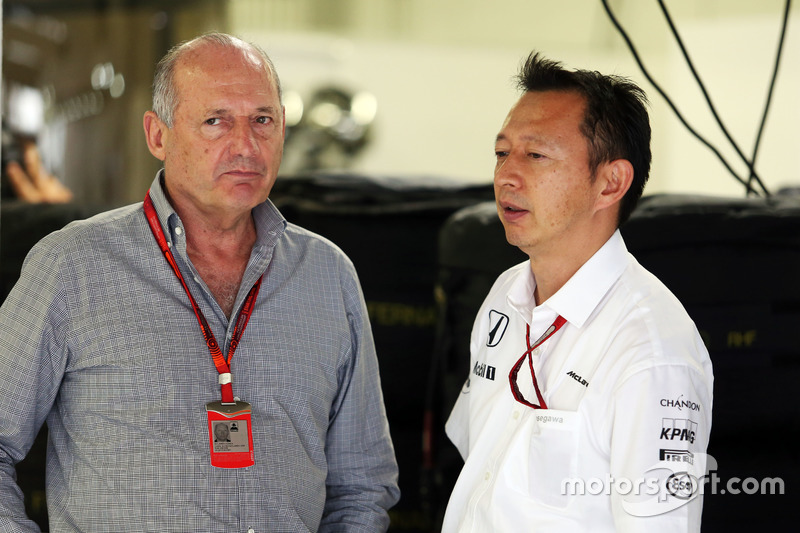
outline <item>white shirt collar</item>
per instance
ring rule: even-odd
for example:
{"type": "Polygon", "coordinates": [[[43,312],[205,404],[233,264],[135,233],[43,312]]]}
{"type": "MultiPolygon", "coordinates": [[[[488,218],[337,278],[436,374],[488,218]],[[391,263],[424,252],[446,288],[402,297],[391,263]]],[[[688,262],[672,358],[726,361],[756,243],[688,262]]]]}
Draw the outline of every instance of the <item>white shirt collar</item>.
{"type": "MultiPolygon", "coordinates": [[[[617,280],[625,269],[629,260],[629,254],[619,231],[617,229],[604,245],[552,296],[542,305],[562,316],[575,326],[582,327],[607,292],[617,280]]],[[[514,282],[509,291],[508,301],[511,306],[529,322],[535,308],[534,291],[536,284],[528,261],[524,265],[523,270],[514,282]]]]}

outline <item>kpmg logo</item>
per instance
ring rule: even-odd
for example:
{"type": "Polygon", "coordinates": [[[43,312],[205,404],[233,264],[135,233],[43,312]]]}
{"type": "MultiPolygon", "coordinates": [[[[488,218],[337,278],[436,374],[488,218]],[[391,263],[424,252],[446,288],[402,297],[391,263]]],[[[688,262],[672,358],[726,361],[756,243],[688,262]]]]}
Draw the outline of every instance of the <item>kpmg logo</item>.
{"type": "Polygon", "coordinates": [[[669,418],[662,418],[662,428],[660,436],[660,440],[681,441],[686,441],[690,443],[694,443],[698,426],[697,423],[687,419],[669,418]]]}
{"type": "Polygon", "coordinates": [[[489,332],[486,346],[490,347],[494,347],[498,345],[505,333],[509,323],[509,317],[506,315],[495,310],[490,310],[489,315],[489,332]]]}

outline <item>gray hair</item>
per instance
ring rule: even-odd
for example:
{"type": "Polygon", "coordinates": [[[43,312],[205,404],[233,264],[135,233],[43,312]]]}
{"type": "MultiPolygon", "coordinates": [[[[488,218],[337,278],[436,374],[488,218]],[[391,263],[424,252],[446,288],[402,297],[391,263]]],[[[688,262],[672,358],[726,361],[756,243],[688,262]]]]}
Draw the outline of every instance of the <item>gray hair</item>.
{"type": "Polygon", "coordinates": [[[279,77],[272,61],[265,51],[257,45],[227,34],[214,32],[202,35],[194,39],[179,44],[171,48],[159,62],[156,67],[153,84],[153,111],[169,128],[173,126],[174,113],[178,104],[178,93],[175,83],[175,74],[176,66],[185,52],[204,44],[211,44],[226,48],[240,50],[249,49],[256,53],[266,66],[271,77],[277,88],[279,100],[282,105],[282,89],[279,77]]]}

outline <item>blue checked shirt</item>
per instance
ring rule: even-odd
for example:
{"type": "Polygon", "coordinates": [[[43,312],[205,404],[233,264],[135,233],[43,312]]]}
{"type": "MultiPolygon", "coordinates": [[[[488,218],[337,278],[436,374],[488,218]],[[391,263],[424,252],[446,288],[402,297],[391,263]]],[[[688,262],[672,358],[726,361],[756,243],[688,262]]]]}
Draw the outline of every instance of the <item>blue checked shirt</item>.
{"type": "MultiPolygon", "coordinates": [[[[383,531],[388,527],[387,510],[398,500],[397,469],[383,403],[376,355],[363,297],[352,263],[331,242],[286,222],[269,201],[253,210],[258,234],[233,312],[237,315],[247,293],[263,272],[264,279],[252,316],[232,361],[234,395],[251,404],[255,466],[235,470],[211,467],[205,403],[221,399],[218,375],[184,290],[158,248],[139,203],[72,224],[42,240],[28,255],[20,280],[0,309],[0,532],[39,530],[24,515],[23,498],[15,482],[14,465],[26,455],[42,423],[48,424],[47,491],[51,531],[116,531],[230,532],[383,531]]],[[[226,354],[235,321],[229,322],[188,259],[183,224],[166,199],[157,176],[150,192],[164,231],[187,284],[226,354]]]]}

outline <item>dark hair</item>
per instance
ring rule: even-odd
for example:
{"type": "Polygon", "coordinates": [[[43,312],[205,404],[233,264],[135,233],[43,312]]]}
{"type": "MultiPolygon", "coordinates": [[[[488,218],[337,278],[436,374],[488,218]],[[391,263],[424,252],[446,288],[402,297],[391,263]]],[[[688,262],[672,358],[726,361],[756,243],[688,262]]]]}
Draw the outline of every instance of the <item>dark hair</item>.
{"type": "Polygon", "coordinates": [[[620,203],[618,225],[622,225],[629,217],[642,194],[649,175],[651,156],[650,142],[651,132],[647,108],[647,97],[642,89],[626,78],[585,70],[570,71],[563,68],[561,63],[546,59],[536,52],[532,52],[522,66],[516,78],[519,89],[529,92],[550,91],[573,91],[583,96],[586,102],[586,110],[580,129],[588,141],[589,165],[594,173],[600,164],[618,159],[628,160],[632,164],[634,172],[632,184],[620,203]]]}

